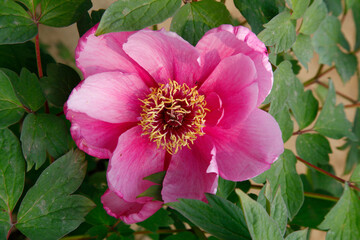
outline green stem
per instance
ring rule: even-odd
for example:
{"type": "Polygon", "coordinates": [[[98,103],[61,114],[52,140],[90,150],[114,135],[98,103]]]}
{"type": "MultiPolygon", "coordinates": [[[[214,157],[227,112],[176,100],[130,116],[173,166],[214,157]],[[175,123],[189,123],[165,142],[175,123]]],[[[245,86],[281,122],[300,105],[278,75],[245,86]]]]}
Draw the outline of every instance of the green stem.
{"type": "MultiPolygon", "coordinates": [[[[304,192],[304,196],[312,198],[321,199],[331,201],[337,202],[339,199],[339,198],[327,195],[316,193],[308,192],[304,192]]],[[[252,189],[256,189],[261,190],[263,187],[263,185],[258,185],[252,184],[251,187],[252,189]]]]}
{"type": "Polygon", "coordinates": [[[192,226],[192,230],[194,233],[198,238],[198,239],[203,240],[207,240],[207,238],[204,233],[201,229],[195,226],[192,226]]]}
{"type": "Polygon", "coordinates": [[[304,130],[299,130],[295,132],[294,131],[292,135],[299,135],[305,133],[315,131],[312,129],[308,129],[304,130]]]}

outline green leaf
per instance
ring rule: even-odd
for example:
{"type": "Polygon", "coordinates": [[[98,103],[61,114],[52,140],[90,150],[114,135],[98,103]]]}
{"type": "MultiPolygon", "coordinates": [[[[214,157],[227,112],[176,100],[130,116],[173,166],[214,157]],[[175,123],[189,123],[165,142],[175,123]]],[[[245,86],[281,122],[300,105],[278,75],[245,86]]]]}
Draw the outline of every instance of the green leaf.
{"type": "Polygon", "coordinates": [[[31,239],[40,239],[44,240],[57,239],[77,228],[84,220],[85,215],[95,206],[89,199],[79,195],[69,195],[78,189],[82,182],[86,172],[86,164],[84,154],[77,150],[71,151],[57,160],[44,170],[33,187],[28,191],[21,204],[18,214],[16,228],[20,230],[26,236],[31,239]]]}
{"type": "Polygon", "coordinates": [[[325,230],[330,229],[327,233],[326,240],[339,239],[360,239],[360,202],[357,195],[352,191],[346,183],[344,192],[340,199],[331,211],[326,215],[325,219],[319,226],[319,228],[325,230]]]}
{"type": "Polygon", "coordinates": [[[91,0],[75,0],[77,1],[69,0],[40,0],[41,4],[41,13],[39,21],[42,24],[54,27],[63,27],[68,26],[74,23],[79,20],[82,15],[89,10],[92,6],[91,0]]]}
{"type": "Polygon", "coordinates": [[[178,8],[182,5],[180,0],[139,0],[135,1],[131,0],[122,0],[114,3],[106,10],[101,20],[98,28],[95,35],[99,35],[111,32],[139,30],[152,25],[162,22],[173,15],[178,8]]]}
{"type": "Polygon", "coordinates": [[[272,164],[271,168],[262,174],[252,180],[259,182],[265,182],[266,178],[269,181],[273,189],[277,189],[281,185],[281,194],[287,206],[288,214],[290,220],[296,215],[300,208],[303,202],[304,197],[303,192],[303,187],[302,182],[299,175],[297,174],[295,164],[296,166],[296,159],[294,155],[291,151],[286,149],[276,162],[272,164]]]}
{"type": "Polygon", "coordinates": [[[233,0],[236,7],[246,19],[250,25],[253,32],[257,34],[264,29],[263,25],[269,21],[280,12],[277,7],[277,0],[233,0]]]}
{"type": "Polygon", "coordinates": [[[302,134],[297,137],[296,142],[296,150],[299,156],[303,159],[315,165],[322,164],[327,164],[329,161],[329,154],[333,152],[332,151],[328,140],[323,136],[319,134],[302,134]]]}
{"type": "Polygon", "coordinates": [[[321,195],[331,195],[327,192],[322,190],[315,190],[311,183],[310,183],[308,179],[309,175],[302,174],[301,177],[304,187],[304,191],[316,196],[309,197],[305,196],[303,204],[297,215],[293,219],[292,223],[302,226],[312,228],[316,228],[323,221],[325,216],[331,209],[335,205],[337,201],[336,199],[324,199],[321,195]]]}
{"type": "Polygon", "coordinates": [[[352,127],[350,122],[346,118],[344,111],[344,108],[342,104],[335,106],[336,99],[336,95],[335,91],[334,86],[331,80],[329,82],[329,89],[325,104],[315,124],[314,129],[320,133],[330,138],[339,139],[345,136],[355,141],[357,138],[355,134],[351,130],[352,127]]]}
{"type": "Polygon", "coordinates": [[[272,114],[275,119],[279,125],[282,135],[283,142],[285,142],[292,136],[293,132],[293,122],[291,119],[291,117],[288,109],[284,108],[281,111],[275,114],[272,114]]]}
{"type": "Polygon", "coordinates": [[[356,184],[360,185],[360,164],[358,164],[354,170],[351,176],[350,181],[356,183],[356,184]]]}
{"type": "Polygon", "coordinates": [[[265,209],[258,203],[240,190],[236,189],[236,193],[238,194],[245,217],[247,225],[251,235],[252,239],[271,239],[275,240],[278,239],[282,239],[282,237],[279,230],[278,225],[267,213],[265,209]]]}
{"type": "Polygon", "coordinates": [[[0,128],[4,128],[13,124],[19,121],[22,117],[24,113],[24,109],[21,103],[17,97],[13,87],[11,79],[14,78],[19,78],[16,74],[10,71],[7,71],[8,75],[2,70],[0,68],[0,128]]]}
{"type": "Polygon", "coordinates": [[[295,21],[291,19],[291,15],[289,11],[285,10],[276,16],[269,22],[264,25],[265,29],[261,32],[260,32],[258,36],[260,40],[264,42],[266,46],[271,46],[275,45],[274,51],[277,53],[288,50],[292,46],[296,39],[295,21]]]}
{"type": "MultiPolygon", "coordinates": [[[[313,190],[317,191],[318,190],[325,191],[327,195],[328,194],[332,195],[333,196],[340,197],[343,191],[343,187],[342,187],[341,183],[332,178],[317,171],[313,169],[308,169],[307,176],[311,182],[313,190]]],[[[319,167],[324,170],[334,175],[335,175],[335,172],[333,168],[330,164],[318,164],[319,167]]]]}
{"type": "Polygon", "coordinates": [[[35,37],[38,31],[37,26],[25,10],[18,4],[14,1],[10,0],[1,0],[0,3],[0,44],[8,44],[21,43],[29,40],[35,37]]]}
{"type": "Polygon", "coordinates": [[[292,96],[292,95],[295,90],[294,81],[295,83],[295,76],[292,70],[291,62],[287,61],[282,61],[278,66],[274,74],[274,84],[271,92],[268,97],[271,102],[269,113],[274,116],[284,109],[292,96]]]}
{"type": "Polygon", "coordinates": [[[303,34],[299,34],[297,37],[295,42],[292,48],[294,52],[295,55],[303,66],[307,69],[308,69],[307,63],[310,61],[313,56],[313,49],[310,36],[308,35],[303,34]]]}
{"type": "Polygon", "coordinates": [[[360,47],[360,2],[355,0],[352,6],[352,11],[353,19],[355,24],[356,30],[356,38],[354,50],[358,50],[360,47]]]}
{"type": "Polygon", "coordinates": [[[251,239],[250,235],[247,229],[246,224],[242,210],[234,204],[215,195],[207,194],[206,195],[209,205],[199,200],[185,199],[181,199],[177,202],[168,203],[166,204],[178,211],[183,215],[205,231],[221,239],[228,240],[238,240],[251,239]]]}
{"type": "Polygon", "coordinates": [[[303,229],[305,230],[301,230],[293,232],[286,237],[285,240],[305,240],[307,239],[308,229],[303,229]]]}
{"type": "MultiPolygon", "coordinates": [[[[16,72],[19,75],[23,67],[34,73],[37,72],[37,68],[35,50],[35,44],[32,42],[27,42],[22,44],[6,45],[0,45],[0,67],[9,69],[16,72]]],[[[55,62],[53,58],[50,55],[46,54],[46,49],[40,48],[42,66],[46,66],[49,62],[55,62]]],[[[46,74],[46,69],[44,69],[44,74],[46,74]]]]}
{"type": "Polygon", "coordinates": [[[153,232],[156,232],[159,228],[160,227],[166,227],[174,223],[174,222],[170,216],[169,217],[169,212],[162,208],[149,218],[142,222],[136,224],[143,227],[153,232]]]}
{"type": "Polygon", "coordinates": [[[76,71],[70,67],[60,63],[55,64],[48,64],[47,69],[48,76],[41,79],[40,83],[47,100],[52,104],[57,107],[63,107],[69,96],[73,88],[77,86],[81,79],[76,71]]]}
{"type": "Polygon", "coordinates": [[[306,10],[310,2],[310,0],[290,0],[291,4],[291,9],[292,7],[293,12],[291,16],[291,19],[297,19],[301,17],[302,17],[306,10]]]}
{"type": "Polygon", "coordinates": [[[77,28],[80,36],[82,36],[84,34],[91,28],[99,22],[102,16],[105,11],[104,9],[100,9],[96,11],[92,11],[90,16],[88,12],[84,13],[77,23],[77,28]]]}
{"type": "Polygon", "coordinates": [[[21,150],[19,141],[15,135],[8,129],[0,129],[0,239],[6,239],[6,236],[12,225],[10,217],[14,208],[22,193],[24,186],[25,174],[25,170],[24,159],[21,150]]]}
{"type": "Polygon", "coordinates": [[[313,39],[313,45],[315,50],[319,55],[319,63],[327,64],[327,65],[331,66],[336,57],[338,50],[337,44],[339,43],[341,31],[340,30],[341,25],[339,20],[333,16],[327,16],[323,21],[320,26],[315,33],[313,39]]]}
{"type": "Polygon", "coordinates": [[[152,197],[153,199],[154,200],[163,201],[162,198],[161,192],[162,188],[162,185],[153,185],[151,186],[143,192],[137,196],[137,198],[144,197],[152,197]]]}
{"type": "Polygon", "coordinates": [[[341,0],[324,0],[325,3],[329,12],[332,12],[334,16],[339,16],[342,12],[342,7],[341,0]]]}
{"type": "Polygon", "coordinates": [[[284,235],[286,230],[287,220],[288,218],[286,205],[281,195],[281,191],[280,186],[278,189],[274,194],[272,190],[268,181],[266,184],[261,191],[260,190],[259,196],[257,201],[264,206],[270,216],[275,220],[278,226],[281,235],[284,235]],[[263,194],[264,198],[262,200],[262,196],[263,194]]]}
{"type": "Polygon", "coordinates": [[[22,147],[23,153],[27,162],[27,171],[29,171],[35,163],[35,169],[37,169],[45,162],[46,158],[46,151],[55,158],[59,157],[69,150],[68,141],[68,131],[64,121],[60,118],[54,115],[46,114],[28,114],[24,120],[22,129],[21,133],[21,137],[22,147]]]}
{"type": "Polygon", "coordinates": [[[300,81],[296,78],[295,81],[294,91],[290,96],[290,100],[288,104],[291,109],[293,114],[295,118],[298,123],[300,131],[302,129],[303,129],[309,125],[315,120],[318,110],[318,103],[314,96],[313,95],[311,90],[304,92],[304,88],[300,81]]]}
{"type": "Polygon", "coordinates": [[[327,14],[327,8],[325,4],[322,0],[315,0],[305,12],[304,16],[303,17],[303,21],[300,30],[301,33],[309,35],[313,33],[317,30],[321,23],[323,21],[327,14]]]}
{"type": "Polygon", "coordinates": [[[231,181],[223,179],[219,175],[218,184],[216,195],[225,199],[227,199],[230,194],[234,191],[236,184],[236,182],[231,181]]]}
{"type": "Polygon", "coordinates": [[[16,93],[19,99],[22,103],[25,106],[33,111],[36,111],[42,107],[46,100],[44,96],[41,88],[40,83],[36,75],[36,74],[31,73],[30,71],[25,68],[23,68],[20,75],[20,78],[15,78],[11,79],[16,93]]]}
{"type": "Polygon", "coordinates": [[[166,175],[166,171],[163,171],[155,173],[143,178],[143,180],[147,180],[151,182],[153,182],[157,184],[162,184],[165,176],[166,175]]]}
{"type": "Polygon", "coordinates": [[[358,64],[356,56],[353,54],[347,54],[343,53],[339,48],[336,53],[335,64],[336,69],[344,83],[345,83],[350,80],[353,75],[355,74],[357,67],[358,64]]]}
{"type": "Polygon", "coordinates": [[[231,24],[231,17],[229,12],[226,8],[224,4],[217,2],[213,0],[203,0],[205,1],[192,2],[181,7],[179,11],[175,14],[171,23],[171,31],[174,31],[184,38],[186,40],[192,44],[195,45],[206,32],[211,29],[219,26],[222,24],[231,24]]]}

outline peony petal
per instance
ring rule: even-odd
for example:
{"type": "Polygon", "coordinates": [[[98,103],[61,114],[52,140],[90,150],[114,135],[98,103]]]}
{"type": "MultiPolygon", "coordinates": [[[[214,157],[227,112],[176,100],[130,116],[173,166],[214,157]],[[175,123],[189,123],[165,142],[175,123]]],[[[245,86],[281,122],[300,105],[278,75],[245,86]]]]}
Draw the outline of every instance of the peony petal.
{"type": "Polygon", "coordinates": [[[220,122],[224,115],[224,110],[222,104],[221,97],[220,99],[219,95],[214,92],[211,92],[211,93],[207,95],[205,100],[206,102],[206,108],[210,110],[206,115],[206,119],[205,117],[206,122],[206,126],[215,126],[220,122]]]}
{"type": "Polygon", "coordinates": [[[266,47],[256,36],[256,35],[246,28],[241,26],[234,27],[230,25],[223,25],[219,27],[208,31],[195,47],[201,52],[201,61],[204,65],[202,67],[203,71],[202,76],[200,81],[204,81],[206,78],[221,60],[230,56],[240,53],[244,54],[251,58],[254,63],[256,69],[258,86],[259,86],[259,94],[257,104],[258,107],[270,92],[273,82],[273,76],[271,64],[269,62],[266,47]]]}
{"type": "MultiPolygon", "coordinates": [[[[242,54],[236,54],[238,55],[231,56],[224,59],[218,64],[216,68],[200,88],[199,91],[207,96],[213,92],[215,92],[220,98],[222,102],[222,106],[224,111],[224,115],[219,124],[227,128],[239,121],[246,119],[256,106],[258,97],[258,85],[256,81],[256,70],[252,61],[250,58],[242,54]]],[[[213,110],[210,104],[210,116],[213,110]]]]}
{"type": "Polygon", "coordinates": [[[168,79],[175,80],[180,83],[186,83],[189,87],[194,86],[200,74],[198,61],[199,55],[198,51],[191,45],[176,34],[177,33],[162,31],[151,31],[145,29],[134,34],[129,37],[128,42],[123,45],[125,52],[147,71],[148,71],[155,80],[160,83],[166,83],[170,80],[168,79]]]}
{"type": "Polygon", "coordinates": [[[215,173],[206,173],[211,160],[214,156],[212,154],[213,145],[210,139],[205,136],[196,139],[195,144],[191,145],[191,149],[185,147],[177,153],[173,155],[170,164],[163,182],[162,196],[165,203],[175,201],[179,198],[187,198],[205,200],[205,192],[216,194],[218,175],[215,173]]]}
{"type": "Polygon", "coordinates": [[[115,124],[101,121],[90,117],[84,113],[80,113],[69,110],[65,110],[66,116],[71,122],[71,134],[76,143],[79,148],[90,155],[100,158],[104,158],[105,159],[110,158],[111,154],[115,149],[119,136],[125,131],[132,127],[137,125],[137,122],[119,123],[115,124]]]}
{"type": "Polygon", "coordinates": [[[92,75],[86,79],[73,90],[67,102],[67,108],[72,111],[84,113],[92,118],[111,123],[137,122],[141,112],[141,101],[138,99],[144,99],[150,91],[143,81],[137,75],[131,74],[126,74],[118,72],[109,72],[92,75]]]}
{"type": "Polygon", "coordinates": [[[236,126],[230,129],[222,129],[217,127],[203,129],[207,134],[211,136],[216,148],[216,162],[218,167],[219,175],[225,179],[233,181],[242,181],[256,176],[269,169],[271,165],[278,157],[282,153],[284,149],[280,128],[274,118],[269,114],[259,109],[255,109],[248,118],[248,119],[236,126]]]}
{"type": "Polygon", "coordinates": [[[107,177],[109,188],[110,190],[115,191],[126,201],[132,202],[135,201],[139,202],[140,201],[144,202],[148,201],[149,197],[135,198],[140,194],[144,192],[147,188],[155,184],[149,181],[143,180],[143,178],[150,175],[164,170],[165,150],[156,148],[156,143],[150,141],[148,136],[142,136],[142,129],[140,125],[136,127],[132,128],[124,133],[119,137],[118,144],[110,160],[107,172],[107,177]]]}
{"type": "Polygon", "coordinates": [[[116,218],[119,218],[127,224],[131,224],[143,221],[152,215],[162,207],[162,202],[149,200],[148,202],[143,203],[131,202],[127,202],[113,191],[107,190],[101,198],[101,201],[104,207],[108,214],[116,218]]]}
{"type": "Polygon", "coordinates": [[[91,75],[104,72],[110,72],[114,71],[126,73],[136,73],[150,86],[154,86],[154,82],[148,73],[126,54],[122,48],[123,45],[134,32],[121,32],[104,34],[99,36],[94,35],[97,29],[98,25],[96,25],[83,35],[79,41],[75,53],[76,65],[82,72],[85,78],[91,75]]]}

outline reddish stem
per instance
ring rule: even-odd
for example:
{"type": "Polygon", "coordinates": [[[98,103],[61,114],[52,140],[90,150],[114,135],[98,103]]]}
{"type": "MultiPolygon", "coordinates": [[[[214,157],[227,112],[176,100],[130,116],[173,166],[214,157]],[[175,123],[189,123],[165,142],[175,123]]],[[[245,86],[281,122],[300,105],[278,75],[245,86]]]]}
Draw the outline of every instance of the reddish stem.
{"type": "MultiPolygon", "coordinates": [[[[39,38],[39,26],[37,23],[38,33],[35,38],[35,44],[36,56],[38,72],[39,78],[41,78],[43,77],[43,73],[41,61],[40,49],[39,38]]],[[[45,113],[49,113],[49,106],[47,100],[45,103],[45,113]]]]}
{"type": "MultiPolygon", "coordinates": [[[[330,173],[312,164],[301,158],[297,156],[296,157],[299,161],[312,168],[334,179],[342,183],[346,183],[347,181],[341,178],[336,176],[336,175],[330,173]]],[[[360,192],[360,188],[359,188],[352,183],[350,182],[348,182],[349,186],[350,187],[360,192]]]]}
{"type": "Polygon", "coordinates": [[[315,131],[312,129],[309,129],[305,130],[299,130],[295,132],[294,131],[292,135],[299,135],[305,133],[315,131]]]}

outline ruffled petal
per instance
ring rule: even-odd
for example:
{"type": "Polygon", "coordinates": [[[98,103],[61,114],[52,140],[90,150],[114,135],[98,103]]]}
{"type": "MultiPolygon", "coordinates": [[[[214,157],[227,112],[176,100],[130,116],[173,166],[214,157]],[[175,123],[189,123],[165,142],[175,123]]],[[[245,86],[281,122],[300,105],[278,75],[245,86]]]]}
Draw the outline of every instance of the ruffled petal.
{"type": "Polygon", "coordinates": [[[271,165],[278,157],[282,153],[284,149],[280,128],[274,118],[269,114],[259,109],[255,109],[244,122],[232,127],[231,129],[224,129],[216,127],[204,129],[207,134],[211,136],[216,148],[216,164],[218,168],[219,175],[225,179],[233,181],[241,181],[249,179],[258,175],[270,168],[271,165]]]}
{"type": "Polygon", "coordinates": [[[175,80],[179,83],[185,83],[190,87],[194,86],[200,74],[198,61],[199,55],[198,51],[191,45],[176,34],[172,32],[167,32],[163,30],[159,31],[151,31],[145,29],[134,34],[129,37],[128,42],[123,45],[125,52],[149,73],[158,83],[168,83],[169,80],[175,80]]]}
{"type": "Polygon", "coordinates": [[[216,193],[218,175],[212,172],[208,174],[207,170],[211,160],[214,156],[212,150],[214,149],[210,139],[205,136],[203,137],[199,137],[191,147],[191,149],[185,147],[177,153],[173,155],[170,164],[163,182],[162,197],[165,203],[175,201],[179,198],[187,198],[192,199],[205,200],[205,193],[216,193]]]}
{"type": "Polygon", "coordinates": [[[101,201],[104,207],[108,214],[123,221],[127,224],[131,224],[143,221],[152,215],[161,208],[163,202],[155,201],[150,200],[144,203],[132,202],[127,202],[113,191],[107,190],[101,198],[101,201]]]}
{"type": "Polygon", "coordinates": [[[165,150],[157,149],[156,143],[150,141],[148,136],[142,136],[142,129],[140,125],[125,132],[119,137],[118,144],[110,160],[107,172],[107,178],[109,189],[116,192],[126,201],[130,202],[137,201],[145,202],[149,200],[149,197],[135,198],[140,194],[144,192],[147,188],[155,184],[149,181],[143,180],[143,178],[150,175],[164,170],[165,150]]]}
{"type": "MultiPolygon", "coordinates": [[[[212,73],[199,89],[200,93],[204,93],[206,96],[215,92],[220,98],[222,102],[222,107],[224,111],[224,114],[219,124],[220,125],[227,128],[234,124],[247,118],[256,106],[258,97],[258,85],[256,81],[256,70],[252,61],[248,56],[241,54],[236,54],[238,55],[231,56],[224,59],[220,62],[212,73]]],[[[209,104],[210,110],[210,116],[213,110],[209,104]]]]}
{"type": "Polygon", "coordinates": [[[208,31],[195,47],[201,52],[201,63],[203,63],[202,69],[202,76],[200,81],[204,81],[207,77],[221,60],[230,56],[241,53],[251,58],[254,63],[257,75],[256,81],[258,82],[259,92],[257,106],[261,104],[270,92],[273,82],[273,74],[271,65],[268,59],[267,51],[265,46],[256,36],[256,35],[246,28],[241,26],[234,27],[230,25],[222,25],[219,27],[208,31]]]}
{"type": "Polygon", "coordinates": [[[97,29],[98,25],[96,25],[83,35],[79,41],[75,53],[76,65],[82,72],[85,78],[91,75],[104,72],[110,72],[114,71],[126,73],[137,73],[149,86],[153,86],[153,81],[149,74],[143,69],[123,51],[122,46],[134,32],[117,32],[105,34],[98,36],[94,35],[97,29]]]}
{"type": "Polygon", "coordinates": [[[85,114],[76,112],[69,110],[65,110],[66,116],[72,123],[70,129],[72,137],[80,149],[92,156],[105,159],[110,158],[111,154],[115,149],[119,136],[125,131],[132,127],[136,126],[137,122],[117,123],[115,124],[106,122],[96,119],[92,118],[85,114]]]}
{"type": "Polygon", "coordinates": [[[112,123],[137,122],[140,116],[142,102],[138,99],[144,99],[150,91],[147,85],[140,79],[138,75],[130,74],[126,74],[118,72],[109,72],[92,75],[86,79],[73,90],[67,102],[67,108],[74,112],[84,113],[91,117],[105,122],[112,123]]]}

